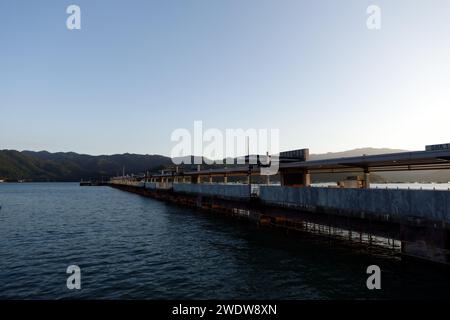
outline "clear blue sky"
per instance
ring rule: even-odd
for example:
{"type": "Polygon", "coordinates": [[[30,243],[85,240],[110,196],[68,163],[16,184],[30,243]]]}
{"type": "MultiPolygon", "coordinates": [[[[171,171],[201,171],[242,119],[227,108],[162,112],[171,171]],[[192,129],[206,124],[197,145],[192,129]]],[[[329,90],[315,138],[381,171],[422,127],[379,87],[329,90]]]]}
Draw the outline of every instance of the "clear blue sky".
{"type": "Polygon", "coordinates": [[[194,120],[202,120],[206,128],[280,128],[282,149],[308,147],[315,153],[372,146],[422,150],[425,144],[450,142],[450,0],[371,0],[309,0],[154,0],[138,1],[86,0],[44,0],[40,1],[0,0],[0,149],[71,151],[90,154],[135,153],[171,154],[170,133],[177,128],[192,128],[194,120]],[[82,11],[82,30],[70,31],[66,28],[66,9],[69,4],[78,4],[82,11]],[[366,29],[366,8],[371,4],[380,5],[382,12],[382,28],[378,32],[366,29]]]}

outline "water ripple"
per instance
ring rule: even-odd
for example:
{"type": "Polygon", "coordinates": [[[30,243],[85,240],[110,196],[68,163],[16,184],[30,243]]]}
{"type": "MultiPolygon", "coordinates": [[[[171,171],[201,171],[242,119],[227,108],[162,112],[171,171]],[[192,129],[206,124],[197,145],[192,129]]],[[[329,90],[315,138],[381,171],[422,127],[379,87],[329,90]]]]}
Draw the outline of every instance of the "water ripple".
{"type": "Polygon", "coordinates": [[[405,268],[398,260],[369,256],[317,242],[313,238],[281,235],[227,219],[171,205],[106,187],[81,188],[76,184],[0,184],[0,203],[3,207],[0,214],[0,298],[11,299],[118,299],[206,299],[210,298],[225,299],[239,298],[272,299],[385,298],[448,297],[450,279],[447,272],[440,272],[423,267],[405,268]],[[365,287],[366,267],[375,262],[383,267],[383,294],[370,292],[365,287]],[[82,289],[78,291],[66,289],[66,267],[72,264],[80,265],[82,272],[82,289]]]}

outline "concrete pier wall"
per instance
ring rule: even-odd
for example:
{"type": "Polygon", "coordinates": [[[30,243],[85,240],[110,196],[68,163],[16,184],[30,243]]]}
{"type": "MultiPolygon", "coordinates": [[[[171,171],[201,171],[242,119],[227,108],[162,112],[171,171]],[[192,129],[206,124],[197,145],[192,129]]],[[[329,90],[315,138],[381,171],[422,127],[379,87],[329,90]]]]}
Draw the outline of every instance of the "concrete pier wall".
{"type": "Polygon", "coordinates": [[[306,231],[304,222],[325,226],[329,230],[340,228],[359,233],[362,240],[362,233],[400,240],[402,255],[450,265],[450,191],[373,189],[347,189],[308,187],[260,186],[259,200],[253,195],[252,202],[249,185],[237,184],[192,184],[174,183],[169,190],[170,184],[146,183],[145,188],[138,183],[126,184],[115,183],[110,186],[123,190],[178,204],[220,212],[256,221],[261,225],[271,225],[283,228],[299,228],[306,231]],[[299,210],[282,210],[283,206],[299,210]]]}
{"type": "Polygon", "coordinates": [[[436,221],[450,221],[450,191],[420,190],[367,189],[353,189],[321,188],[317,187],[311,188],[298,188],[278,186],[260,186],[260,198],[262,202],[267,204],[301,208],[314,210],[318,209],[358,213],[363,214],[373,214],[379,216],[385,216],[386,220],[397,218],[402,219],[411,217],[418,218],[423,218],[436,221]]]}
{"type": "Polygon", "coordinates": [[[236,199],[247,200],[250,198],[250,189],[248,185],[236,184],[191,184],[173,183],[173,190],[174,192],[194,194],[200,194],[208,196],[214,196],[224,198],[236,199]]]}
{"type": "Polygon", "coordinates": [[[115,185],[124,185],[136,187],[144,187],[144,183],[139,181],[120,180],[119,180],[114,181],[110,182],[110,184],[115,185]]]}
{"type": "Polygon", "coordinates": [[[149,190],[156,190],[157,186],[157,183],[150,182],[146,182],[145,184],[145,188],[149,190]]]}

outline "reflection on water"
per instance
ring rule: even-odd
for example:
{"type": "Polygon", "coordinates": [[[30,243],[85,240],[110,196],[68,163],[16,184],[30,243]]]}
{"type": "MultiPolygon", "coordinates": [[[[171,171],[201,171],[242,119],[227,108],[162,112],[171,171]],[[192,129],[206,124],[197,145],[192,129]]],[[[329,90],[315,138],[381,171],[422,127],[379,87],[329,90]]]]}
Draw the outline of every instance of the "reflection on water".
{"type": "Polygon", "coordinates": [[[449,298],[450,276],[448,270],[432,265],[401,261],[388,255],[368,253],[360,249],[348,247],[305,234],[297,235],[257,228],[242,222],[168,204],[106,187],[80,187],[76,184],[4,184],[0,185],[0,264],[0,298],[28,298],[35,299],[50,298],[95,298],[158,299],[185,298],[189,299],[226,298],[286,299],[449,298]],[[82,291],[69,291],[66,287],[66,267],[72,264],[80,265],[82,274],[82,291]],[[369,291],[366,287],[366,267],[372,264],[379,265],[382,271],[382,291],[369,291]]]}

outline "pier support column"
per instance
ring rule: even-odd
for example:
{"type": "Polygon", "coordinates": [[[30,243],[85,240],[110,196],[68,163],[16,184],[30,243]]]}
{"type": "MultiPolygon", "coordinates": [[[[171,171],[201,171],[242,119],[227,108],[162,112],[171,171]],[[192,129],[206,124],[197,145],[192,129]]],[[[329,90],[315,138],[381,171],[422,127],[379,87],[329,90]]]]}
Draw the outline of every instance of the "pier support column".
{"type": "Polygon", "coordinates": [[[305,187],[309,187],[311,184],[311,175],[309,170],[304,170],[303,173],[303,184],[305,187]]]}
{"type": "Polygon", "coordinates": [[[213,182],[213,177],[211,176],[209,176],[209,183],[212,184],[213,182]]]}
{"type": "Polygon", "coordinates": [[[368,189],[370,188],[370,174],[369,170],[365,169],[367,170],[364,170],[364,177],[363,188],[368,189]]]}
{"type": "Polygon", "coordinates": [[[270,175],[266,175],[266,185],[270,185],[270,175]]]}
{"type": "Polygon", "coordinates": [[[224,183],[228,183],[228,179],[227,175],[224,175],[224,183]]]}
{"type": "Polygon", "coordinates": [[[295,169],[287,169],[289,170],[284,170],[280,171],[280,176],[281,186],[303,187],[307,186],[306,187],[310,186],[311,182],[311,177],[310,172],[309,170],[295,169]]]}

